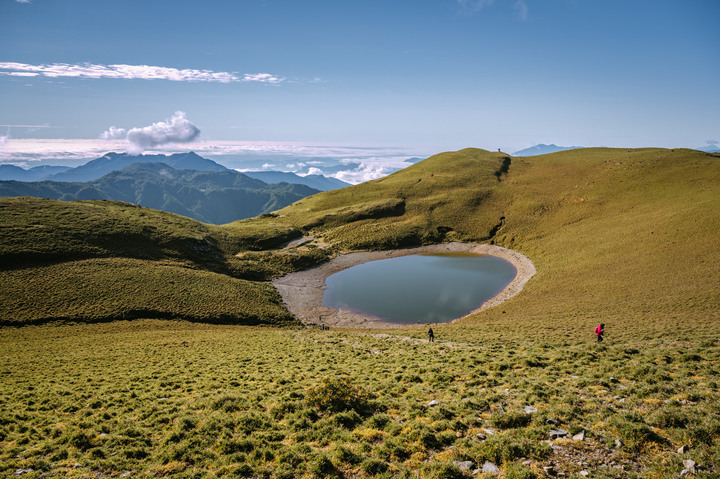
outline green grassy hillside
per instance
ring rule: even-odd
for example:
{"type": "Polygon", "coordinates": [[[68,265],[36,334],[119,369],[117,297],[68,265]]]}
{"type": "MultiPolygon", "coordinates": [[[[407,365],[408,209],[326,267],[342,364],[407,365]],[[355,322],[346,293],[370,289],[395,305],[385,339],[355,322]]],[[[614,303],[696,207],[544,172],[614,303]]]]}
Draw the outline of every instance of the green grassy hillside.
{"type": "MultiPolygon", "coordinates": [[[[171,318],[210,322],[242,324],[295,324],[273,287],[262,280],[277,274],[276,267],[251,259],[240,262],[235,256],[236,252],[276,246],[300,234],[294,227],[266,225],[261,229],[230,227],[223,229],[178,216],[125,203],[99,201],[65,202],[32,198],[7,198],[0,201],[0,325],[37,324],[54,321],[96,322],[143,317],[171,318]]],[[[300,256],[294,260],[300,262],[306,257],[300,256]]]]}
{"type": "Polygon", "coordinates": [[[522,159],[476,149],[440,154],[383,179],[309,197],[273,214],[220,226],[206,225],[174,215],[116,202],[63,202],[25,198],[0,199],[0,319],[6,327],[0,330],[0,474],[27,477],[129,477],[412,478],[461,479],[490,461],[499,467],[500,475],[478,473],[474,477],[526,478],[571,477],[674,479],[681,476],[711,478],[720,474],[720,346],[718,342],[720,286],[720,156],[689,150],[581,149],[522,159]],[[521,293],[505,303],[452,324],[434,327],[438,343],[424,344],[424,328],[412,327],[387,333],[239,327],[204,323],[295,325],[267,280],[286,272],[303,269],[344,251],[408,246],[453,240],[490,242],[520,251],[534,261],[538,271],[521,293]],[[284,242],[310,234],[317,240],[294,250],[281,250],[284,242]],[[593,327],[602,320],[608,333],[605,343],[594,343],[593,327]],[[56,321],[93,323],[53,327],[39,324],[56,321]],[[554,429],[564,429],[571,437],[550,439],[554,429]]]}
{"type": "Polygon", "coordinates": [[[636,150],[583,149],[530,158],[511,158],[499,153],[471,150],[440,154],[389,177],[374,182],[310,197],[280,211],[295,226],[313,225],[323,235],[323,239],[347,249],[402,246],[446,240],[487,241],[519,251],[532,259],[539,271],[516,300],[468,319],[461,326],[481,325],[500,334],[511,329],[524,330],[528,321],[551,334],[581,333],[600,320],[610,323],[612,335],[640,332],[660,336],[669,328],[696,330],[701,327],[711,333],[720,316],[716,306],[720,298],[720,256],[716,247],[720,236],[720,156],[691,150],[640,149],[636,150]],[[378,211],[367,219],[342,221],[367,209],[369,204],[378,211]],[[403,207],[380,210],[383,204],[391,205],[400,201],[403,207]]]}
{"type": "MultiPolygon", "coordinates": [[[[391,248],[455,240],[489,242],[517,250],[535,261],[538,272],[521,295],[499,308],[490,309],[453,327],[454,332],[477,324],[498,334],[524,330],[527,321],[550,334],[584,335],[599,319],[609,323],[610,334],[636,334],[662,335],[668,328],[711,331],[718,318],[720,259],[716,246],[720,230],[720,157],[692,150],[636,149],[582,149],[529,158],[512,158],[503,154],[469,149],[439,154],[383,179],[308,197],[274,214],[221,226],[205,225],[188,219],[122,203],[104,202],[55,202],[25,198],[0,200],[0,258],[4,268],[21,269],[37,278],[27,295],[40,299],[62,282],[45,283],[46,274],[33,272],[33,268],[94,258],[129,258],[157,263],[157,271],[167,271],[165,261],[196,272],[207,271],[247,282],[237,286],[266,298],[255,309],[278,302],[263,282],[281,274],[314,265],[338,251],[391,248]],[[332,247],[328,250],[305,248],[288,253],[274,248],[303,234],[312,234],[332,247]]],[[[68,316],[62,311],[17,315],[12,301],[4,301],[3,322],[21,322],[68,316]]],[[[164,317],[178,314],[173,295],[161,292],[152,310],[164,317]]],[[[106,271],[95,283],[100,290],[105,280],[112,282],[112,268],[94,268],[80,263],[67,271],[106,271]]],[[[6,294],[14,294],[17,271],[0,275],[6,294]]],[[[134,304],[120,308],[117,317],[142,308],[134,304]]],[[[101,294],[91,294],[101,310],[112,311],[102,305],[101,294]]],[[[207,320],[198,303],[197,317],[207,320]]]]}

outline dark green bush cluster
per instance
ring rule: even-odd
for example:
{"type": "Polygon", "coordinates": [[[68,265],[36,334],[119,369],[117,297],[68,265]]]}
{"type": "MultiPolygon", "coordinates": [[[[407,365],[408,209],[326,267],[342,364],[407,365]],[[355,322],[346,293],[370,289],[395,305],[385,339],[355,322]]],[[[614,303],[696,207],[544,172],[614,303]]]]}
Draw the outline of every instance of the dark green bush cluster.
{"type": "Polygon", "coordinates": [[[354,384],[350,377],[337,377],[335,378],[323,378],[321,385],[308,391],[306,398],[307,403],[320,411],[337,412],[352,410],[363,413],[369,412],[370,408],[369,402],[370,395],[354,384]]]}

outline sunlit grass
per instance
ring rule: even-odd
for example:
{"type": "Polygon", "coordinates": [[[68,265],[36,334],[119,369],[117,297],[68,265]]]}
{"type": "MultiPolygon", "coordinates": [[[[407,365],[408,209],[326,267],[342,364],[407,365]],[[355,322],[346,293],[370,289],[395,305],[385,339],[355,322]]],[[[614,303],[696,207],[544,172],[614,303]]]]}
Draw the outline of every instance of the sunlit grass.
{"type": "Polygon", "coordinates": [[[382,473],[389,477],[449,477],[457,472],[452,461],[493,462],[506,471],[520,469],[542,476],[542,467],[553,461],[557,470],[572,475],[582,470],[579,464],[562,458],[575,453],[593,472],[612,461],[619,469],[608,469],[604,477],[677,477],[687,456],[706,466],[706,477],[711,477],[720,456],[720,410],[717,384],[720,350],[718,342],[678,341],[583,343],[561,345],[531,334],[500,341],[487,337],[476,342],[431,344],[348,332],[262,329],[142,320],[80,326],[7,328],[0,331],[0,354],[3,358],[0,415],[0,469],[10,474],[19,469],[32,469],[38,475],[78,477],[100,474],[116,476],[129,471],[142,478],[179,473],[194,477],[324,477],[328,475],[363,478],[382,473]],[[549,430],[562,427],[573,435],[584,430],[585,440],[560,439],[550,442],[549,430]],[[675,453],[682,444],[690,447],[688,455],[675,453]],[[525,406],[533,406],[538,412],[525,413],[525,406]],[[663,470],[659,476],[651,476],[650,470],[663,470]]]}
{"type": "Polygon", "coordinates": [[[496,463],[504,477],[545,477],[545,466],[575,478],[585,469],[594,477],[678,478],[687,458],[697,462],[697,477],[717,477],[720,460],[720,402],[718,397],[720,304],[720,165],[718,156],[690,150],[583,149],[532,158],[512,158],[476,149],[441,154],[381,180],[309,197],[272,215],[215,227],[165,213],[114,202],[55,202],[25,198],[0,200],[0,321],[15,325],[47,322],[104,322],[86,325],[6,327],[0,330],[0,466],[6,476],[23,470],[24,477],[176,476],[185,477],[462,477],[456,462],[496,463]],[[361,331],[323,331],[211,325],[205,323],[294,325],[268,279],[322,262],[339,251],[400,247],[446,241],[485,241],[515,249],[533,260],[538,272],[511,301],[455,323],[433,327],[438,343],[425,344],[425,328],[412,327],[383,336],[361,331]],[[322,241],[290,252],[277,248],[302,234],[322,241]],[[549,439],[549,430],[558,428],[585,439],[549,439]],[[606,324],[606,342],[595,344],[593,330],[599,321],[606,324]],[[109,321],[143,317],[188,319],[195,323],[155,320],[109,321]],[[337,408],[318,400],[317,390],[333,394],[337,408]]]}

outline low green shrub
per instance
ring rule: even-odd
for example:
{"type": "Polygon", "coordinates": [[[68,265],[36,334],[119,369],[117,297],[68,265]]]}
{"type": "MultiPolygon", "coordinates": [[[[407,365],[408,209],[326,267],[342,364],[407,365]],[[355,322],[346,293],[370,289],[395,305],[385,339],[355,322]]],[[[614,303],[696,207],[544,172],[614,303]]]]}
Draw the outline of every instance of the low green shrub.
{"type": "Polygon", "coordinates": [[[362,462],[360,466],[363,471],[367,474],[372,476],[386,472],[389,466],[387,463],[381,460],[373,459],[367,459],[362,462]]]}
{"type": "Polygon", "coordinates": [[[539,441],[525,437],[514,437],[507,434],[503,434],[490,437],[479,445],[477,449],[478,457],[479,462],[489,461],[495,463],[508,463],[521,458],[528,458],[536,460],[542,460],[552,454],[552,447],[546,442],[539,441]]]}
{"type": "Polygon", "coordinates": [[[361,456],[360,456],[347,447],[343,445],[336,445],[333,451],[333,455],[337,462],[344,464],[358,464],[361,460],[361,456]]]}
{"type": "Polygon", "coordinates": [[[306,398],[307,403],[320,411],[339,412],[351,410],[364,413],[370,409],[369,405],[370,395],[354,384],[351,378],[347,377],[341,377],[329,378],[327,377],[322,380],[321,385],[308,391],[306,398]]]}
{"type": "Polygon", "coordinates": [[[532,418],[530,414],[522,412],[512,412],[510,413],[494,412],[490,418],[490,424],[495,427],[502,429],[518,428],[527,426],[531,421],[532,418]]]}
{"type": "Polygon", "coordinates": [[[459,468],[451,463],[443,462],[438,463],[434,463],[425,468],[424,477],[431,479],[462,479],[465,477],[459,468]]]}
{"type": "Polygon", "coordinates": [[[660,436],[651,428],[647,424],[639,422],[620,422],[617,426],[617,431],[624,446],[627,450],[638,453],[642,451],[647,446],[652,443],[663,445],[667,443],[667,440],[660,436]]]}
{"type": "Polygon", "coordinates": [[[337,476],[338,472],[336,468],[332,462],[326,456],[321,454],[309,465],[309,472],[315,476],[319,478],[324,478],[328,477],[337,476]]]}

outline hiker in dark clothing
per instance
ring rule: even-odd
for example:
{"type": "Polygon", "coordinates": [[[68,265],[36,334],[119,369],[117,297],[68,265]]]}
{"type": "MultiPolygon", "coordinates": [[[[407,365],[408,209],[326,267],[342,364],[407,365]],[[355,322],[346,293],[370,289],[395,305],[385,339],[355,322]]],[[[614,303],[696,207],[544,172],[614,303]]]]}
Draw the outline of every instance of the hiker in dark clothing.
{"type": "Polygon", "coordinates": [[[595,334],[597,335],[597,342],[601,342],[603,341],[604,327],[604,323],[601,323],[601,324],[597,326],[595,330],[595,334]]]}
{"type": "Polygon", "coordinates": [[[430,342],[434,342],[434,333],[432,329],[433,328],[430,328],[427,333],[428,337],[428,341],[430,342]]]}

